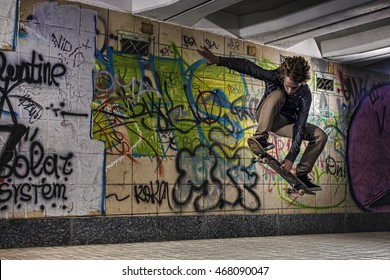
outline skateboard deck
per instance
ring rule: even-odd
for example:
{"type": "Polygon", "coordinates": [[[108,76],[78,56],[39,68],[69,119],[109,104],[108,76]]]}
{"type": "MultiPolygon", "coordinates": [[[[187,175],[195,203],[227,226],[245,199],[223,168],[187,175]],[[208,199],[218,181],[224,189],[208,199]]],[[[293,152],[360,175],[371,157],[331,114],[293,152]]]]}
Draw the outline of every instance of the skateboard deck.
{"type": "Polygon", "coordinates": [[[290,172],[286,172],[281,169],[281,162],[267,152],[253,139],[248,140],[249,147],[252,151],[258,157],[252,161],[262,163],[268,165],[287,181],[289,184],[289,188],[287,191],[288,194],[297,193],[302,196],[302,195],[307,194],[315,195],[315,193],[307,188],[305,184],[292,173],[290,172]]]}

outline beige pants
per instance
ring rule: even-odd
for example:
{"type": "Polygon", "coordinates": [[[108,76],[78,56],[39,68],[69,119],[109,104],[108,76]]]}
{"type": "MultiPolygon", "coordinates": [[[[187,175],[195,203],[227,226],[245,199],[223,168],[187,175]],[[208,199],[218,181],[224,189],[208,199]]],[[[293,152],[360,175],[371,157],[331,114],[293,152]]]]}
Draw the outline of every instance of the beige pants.
{"type": "MultiPolygon", "coordinates": [[[[293,134],[294,124],[284,116],[280,114],[281,109],[285,103],[286,97],[285,93],[279,90],[273,92],[262,101],[256,112],[256,118],[258,122],[258,126],[254,135],[255,137],[263,135],[267,135],[267,132],[270,131],[280,136],[284,137],[293,138],[293,134]]],[[[303,140],[308,141],[308,145],[305,150],[300,161],[297,166],[296,173],[298,175],[308,174],[312,169],[316,161],[324,148],[327,141],[327,135],[322,129],[312,124],[307,123],[305,129],[303,140]]]]}

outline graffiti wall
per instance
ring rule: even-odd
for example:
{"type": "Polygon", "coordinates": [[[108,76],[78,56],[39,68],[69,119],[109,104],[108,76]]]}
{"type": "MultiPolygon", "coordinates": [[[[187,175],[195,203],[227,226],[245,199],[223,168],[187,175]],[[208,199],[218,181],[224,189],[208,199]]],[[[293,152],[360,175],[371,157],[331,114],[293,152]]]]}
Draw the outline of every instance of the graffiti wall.
{"type": "MultiPolygon", "coordinates": [[[[0,218],[43,216],[88,215],[141,215],[313,213],[341,213],[363,211],[389,212],[389,185],[385,165],[378,169],[373,167],[382,165],[373,155],[380,155],[388,141],[386,115],[388,87],[385,82],[388,78],[309,57],[313,72],[309,84],[314,95],[309,121],[323,128],[330,137],[310,176],[324,189],[313,196],[287,195],[287,183],[276,173],[265,165],[253,162],[254,157],[246,143],[256,128],[255,109],[265,88],[262,82],[222,67],[207,66],[195,50],[205,45],[218,55],[247,57],[266,69],[276,68],[288,53],[232,38],[135,17],[129,15],[88,6],[53,2],[21,0],[15,51],[1,51],[0,86],[0,218]],[[368,132],[377,127],[369,149],[364,149],[368,132]],[[373,172],[365,174],[364,162],[369,163],[373,172]],[[255,50],[255,55],[248,56],[248,49],[255,50]],[[324,80],[329,86],[322,87],[324,80]]],[[[292,140],[271,135],[275,148],[271,153],[280,159],[287,155],[292,140]]]]}
{"type": "Polygon", "coordinates": [[[15,52],[0,51],[0,123],[0,145],[1,149],[0,164],[0,217],[13,217],[83,215],[99,213],[104,200],[102,196],[104,153],[104,144],[91,139],[91,111],[90,106],[93,89],[91,76],[94,63],[95,37],[94,11],[80,9],[78,6],[59,6],[53,2],[35,4],[27,21],[21,22],[15,52]]]}

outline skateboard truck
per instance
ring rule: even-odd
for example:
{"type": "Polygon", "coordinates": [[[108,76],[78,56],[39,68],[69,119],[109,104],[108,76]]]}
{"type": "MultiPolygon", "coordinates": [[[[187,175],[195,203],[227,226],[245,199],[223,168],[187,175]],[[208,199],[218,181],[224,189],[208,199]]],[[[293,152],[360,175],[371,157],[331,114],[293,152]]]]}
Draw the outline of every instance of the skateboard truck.
{"type": "Polygon", "coordinates": [[[265,151],[254,141],[249,141],[250,139],[248,141],[251,150],[258,157],[253,159],[253,162],[257,162],[268,165],[287,181],[289,185],[287,192],[287,194],[297,193],[302,196],[305,194],[309,194],[314,195],[315,193],[306,187],[304,183],[300,180],[293,174],[290,172],[283,171],[281,167],[281,162],[271,155],[265,151]]]}
{"type": "Polygon", "coordinates": [[[289,188],[288,188],[287,192],[288,194],[297,193],[301,196],[302,196],[306,193],[305,192],[301,187],[302,186],[297,185],[299,186],[292,186],[289,188]]]}

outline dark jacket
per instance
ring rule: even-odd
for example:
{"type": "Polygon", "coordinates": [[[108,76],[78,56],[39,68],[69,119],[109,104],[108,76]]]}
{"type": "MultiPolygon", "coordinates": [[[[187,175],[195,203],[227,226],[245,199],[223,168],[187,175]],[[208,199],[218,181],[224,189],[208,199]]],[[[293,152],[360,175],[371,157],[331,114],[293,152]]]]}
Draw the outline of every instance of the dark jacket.
{"type": "MultiPolygon", "coordinates": [[[[292,143],[290,150],[286,158],[292,162],[294,162],[300,151],[300,148],[303,138],[312,100],[312,95],[308,86],[304,83],[294,95],[286,95],[286,101],[281,110],[281,114],[288,118],[294,124],[294,129],[292,143]]],[[[278,69],[272,70],[267,70],[246,59],[225,57],[219,57],[219,66],[223,66],[236,71],[256,78],[265,82],[265,92],[262,100],[274,91],[279,89],[284,91],[283,81],[279,73],[278,69]]]]}

